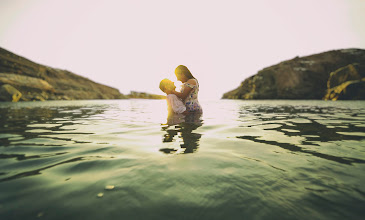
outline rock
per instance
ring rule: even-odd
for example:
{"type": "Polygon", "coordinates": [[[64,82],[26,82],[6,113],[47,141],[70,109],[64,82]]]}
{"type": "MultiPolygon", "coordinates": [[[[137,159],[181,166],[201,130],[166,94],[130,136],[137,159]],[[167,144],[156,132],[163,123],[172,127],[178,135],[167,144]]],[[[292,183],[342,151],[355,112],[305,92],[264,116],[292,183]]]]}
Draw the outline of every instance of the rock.
{"type": "Polygon", "coordinates": [[[105,188],[105,190],[112,190],[116,187],[113,185],[107,185],[105,188]]]}
{"type": "MultiPolygon", "coordinates": [[[[244,80],[239,87],[224,94],[222,98],[233,99],[321,99],[326,95],[327,89],[327,83],[330,77],[330,73],[352,64],[356,70],[356,63],[365,63],[365,50],[359,49],[346,49],[342,50],[336,50],[308,56],[304,57],[297,57],[263,69],[256,74],[244,80]]],[[[341,84],[342,80],[333,78],[330,84],[341,84]]],[[[350,74],[346,79],[353,79],[353,74],[350,74]]]]}
{"type": "Polygon", "coordinates": [[[328,90],[327,93],[324,98],[326,100],[334,100],[332,101],[339,100],[365,100],[365,78],[361,79],[363,80],[357,80],[347,81],[335,87],[328,90]]]}
{"type": "Polygon", "coordinates": [[[45,94],[48,92],[53,92],[56,90],[49,83],[44,80],[38,78],[9,73],[0,73],[0,83],[9,84],[13,85],[28,91],[31,90],[36,90],[40,92],[45,94]]]}
{"type": "Polygon", "coordinates": [[[353,63],[355,64],[350,64],[335,71],[331,73],[327,83],[327,92],[323,99],[326,100],[365,100],[365,64],[361,64],[353,63]]]}
{"type": "Polygon", "coordinates": [[[37,95],[33,97],[32,101],[45,101],[45,99],[41,96],[37,95]]]}
{"type": "Polygon", "coordinates": [[[340,85],[345,82],[348,81],[356,80],[360,80],[365,77],[365,64],[361,64],[355,63],[354,64],[350,64],[335,71],[330,73],[330,75],[327,84],[327,89],[330,89],[340,85]]]}
{"type": "Polygon", "coordinates": [[[97,196],[98,198],[102,198],[104,195],[104,193],[98,193],[97,196]]]}
{"type": "Polygon", "coordinates": [[[0,87],[0,101],[9,101],[16,102],[20,99],[22,95],[17,89],[12,86],[8,84],[5,84],[0,87]]]}

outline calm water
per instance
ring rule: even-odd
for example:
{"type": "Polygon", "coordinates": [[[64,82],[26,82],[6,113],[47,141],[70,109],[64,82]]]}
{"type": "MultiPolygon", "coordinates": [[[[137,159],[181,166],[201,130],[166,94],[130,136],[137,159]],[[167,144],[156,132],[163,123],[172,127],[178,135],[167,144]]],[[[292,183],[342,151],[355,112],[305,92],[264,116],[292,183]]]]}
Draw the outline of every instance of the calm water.
{"type": "Polygon", "coordinates": [[[0,219],[205,219],[364,219],[365,212],[365,101],[334,102],[314,101],[240,101],[226,100],[202,102],[205,114],[201,117],[167,117],[165,100],[115,100],[111,101],[62,101],[10,103],[0,103],[0,219]]]}

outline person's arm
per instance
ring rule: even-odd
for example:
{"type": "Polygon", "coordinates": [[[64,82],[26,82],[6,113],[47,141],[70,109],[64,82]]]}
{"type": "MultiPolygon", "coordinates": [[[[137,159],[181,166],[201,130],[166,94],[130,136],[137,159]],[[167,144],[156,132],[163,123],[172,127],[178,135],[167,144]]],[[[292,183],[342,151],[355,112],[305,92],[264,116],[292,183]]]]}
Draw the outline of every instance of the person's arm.
{"type": "MultiPolygon", "coordinates": [[[[193,88],[184,85],[185,87],[184,86],[184,91],[183,93],[175,91],[176,90],[171,91],[171,94],[175,94],[178,97],[183,100],[185,100],[187,96],[188,96],[192,89],[193,88]]],[[[189,79],[187,82],[191,85],[196,85],[196,81],[192,79],[189,79]]]]}
{"type": "Polygon", "coordinates": [[[189,94],[192,89],[190,87],[186,87],[185,86],[184,91],[183,93],[175,91],[176,90],[171,91],[171,94],[174,94],[178,97],[183,100],[187,99],[186,98],[189,94]]]}

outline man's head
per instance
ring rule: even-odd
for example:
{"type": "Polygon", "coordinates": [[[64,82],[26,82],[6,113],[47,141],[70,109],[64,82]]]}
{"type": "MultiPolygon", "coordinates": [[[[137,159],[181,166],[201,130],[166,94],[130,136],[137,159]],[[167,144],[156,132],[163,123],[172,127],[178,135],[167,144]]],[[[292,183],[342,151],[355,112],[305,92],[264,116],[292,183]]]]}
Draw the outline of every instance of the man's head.
{"type": "Polygon", "coordinates": [[[160,83],[159,87],[162,91],[166,93],[167,90],[175,90],[176,87],[172,81],[168,79],[163,79],[160,83]]]}

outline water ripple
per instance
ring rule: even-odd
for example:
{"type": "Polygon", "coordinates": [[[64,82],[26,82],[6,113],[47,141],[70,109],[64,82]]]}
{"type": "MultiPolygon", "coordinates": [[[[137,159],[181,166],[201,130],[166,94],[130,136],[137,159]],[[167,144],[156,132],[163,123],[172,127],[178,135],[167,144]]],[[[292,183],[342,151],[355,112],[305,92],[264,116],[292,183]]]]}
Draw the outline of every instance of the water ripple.
{"type": "Polygon", "coordinates": [[[62,101],[10,103],[0,103],[0,215],[6,219],[118,219],[227,219],[360,219],[364,216],[363,206],[365,202],[364,174],[365,150],[365,102],[284,101],[276,100],[249,101],[229,100],[202,102],[204,115],[168,117],[165,100],[92,100],[88,101],[62,101]]]}

